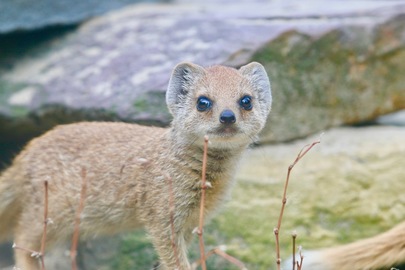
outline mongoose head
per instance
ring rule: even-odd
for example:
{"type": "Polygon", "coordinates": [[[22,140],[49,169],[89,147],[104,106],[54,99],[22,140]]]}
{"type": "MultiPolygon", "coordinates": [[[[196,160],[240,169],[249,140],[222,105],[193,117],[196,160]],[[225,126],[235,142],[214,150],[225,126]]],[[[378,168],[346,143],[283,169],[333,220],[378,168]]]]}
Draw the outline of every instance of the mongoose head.
{"type": "Polygon", "coordinates": [[[202,144],[204,135],[208,135],[211,143],[210,147],[231,148],[252,143],[264,126],[271,107],[272,98],[269,78],[263,66],[255,61],[238,69],[222,66],[214,66],[206,68],[190,63],[180,63],[174,69],[171,77],[166,95],[166,101],[169,109],[173,116],[172,126],[178,136],[190,143],[202,144]]]}

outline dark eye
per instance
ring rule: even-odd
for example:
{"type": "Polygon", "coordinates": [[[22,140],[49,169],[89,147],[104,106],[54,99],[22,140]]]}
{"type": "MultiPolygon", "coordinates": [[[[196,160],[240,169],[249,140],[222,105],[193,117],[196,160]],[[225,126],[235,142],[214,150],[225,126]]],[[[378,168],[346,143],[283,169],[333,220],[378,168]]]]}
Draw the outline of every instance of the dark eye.
{"type": "Polygon", "coordinates": [[[213,102],[208,98],[204,96],[202,96],[198,98],[197,103],[197,110],[200,111],[205,111],[209,110],[212,106],[212,104],[213,102]]]}
{"type": "Polygon", "coordinates": [[[244,96],[240,99],[239,103],[241,107],[245,110],[251,110],[253,106],[252,103],[252,98],[253,97],[245,95],[247,96],[244,96]]]}

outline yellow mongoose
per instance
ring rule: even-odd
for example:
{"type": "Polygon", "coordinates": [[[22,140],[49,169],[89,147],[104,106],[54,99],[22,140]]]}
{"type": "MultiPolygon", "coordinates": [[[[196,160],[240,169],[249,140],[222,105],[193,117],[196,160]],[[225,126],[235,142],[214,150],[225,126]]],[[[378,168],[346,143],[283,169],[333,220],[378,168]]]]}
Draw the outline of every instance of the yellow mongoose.
{"type": "MultiPolygon", "coordinates": [[[[213,186],[207,192],[205,210],[208,216],[216,209],[229,191],[237,165],[242,153],[264,126],[271,107],[271,93],[269,79],[262,65],[254,62],[238,69],[221,66],[205,68],[189,63],[180,63],[174,68],[166,95],[166,102],[174,118],[169,129],[121,123],[82,123],[60,126],[40,137],[31,141],[15,159],[11,167],[2,174],[0,180],[0,240],[13,238],[16,245],[33,250],[39,250],[43,231],[44,181],[49,181],[49,217],[54,223],[48,226],[46,247],[50,247],[56,242],[69,240],[73,232],[75,213],[79,202],[82,182],[81,171],[86,168],[88,186],[80,227],[81,237],[116,233],[144,226],[150,235],[161,260],[161,269],[189,269],[186,248],[193,230],[198,224],[199,203],[201,192],[201,177],[204,136],[208,134],[210,142],[208,154],[207,179],[213,186]],[[174,226],[178,265],[176,260],[171,241],[170,195],[174,196],[174,226]],[[168,176],[172,177],[173,193],[169,193],[168,176]]],[[[38,263],[27,251],[15,250],[16,266],[23,270],[38,269],[38,263]]]]}
{"type": "MultiPolygon", "coordinates": [[[[389,269],[394,266],[405,263],[405,221],[386,232],[376,236],[345,245],[329,248],[324,250],[308,252],[304,252],[303,269],[316,270],[366,270],[389,269]]],[[[286,262],[286,269],[292,269],[290,263],[286,262]]]]}

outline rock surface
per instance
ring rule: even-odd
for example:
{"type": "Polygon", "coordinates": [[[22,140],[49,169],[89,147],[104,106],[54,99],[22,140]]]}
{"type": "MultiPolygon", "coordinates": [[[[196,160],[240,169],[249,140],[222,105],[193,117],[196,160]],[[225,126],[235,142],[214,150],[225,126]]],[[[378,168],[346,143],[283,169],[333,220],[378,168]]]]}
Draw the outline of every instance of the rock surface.
{"type": "MultiPolygon", "coordinates": [[[[237,67],[251,60],[263,62],[273,81],[274,105],[270,122],[262,137],[264,142],[286,141],[337,125],[367,121],[388,112],[405,108],[405,15],[405,4],[400,1],[330,1],[325,6],[319,1],[287,1],[233,3],[225,10],[212,0],[203,5],[180,2],[175,6],[133,6],[89,21],[77,29],[67,29],[63,35],[53,33],[36,44],[24,47],[24,36],[0,52],[0,146],[11,141],[30,138],[57,124],[85,120],[121,120],[163,125],[171,121],[164,102],[164,93],[171,69],[179,61],[186,60],[205,65],[224,63],[237,67]]],[[[290,231],[297,230],[300,244],[309,249],[330,246],[377,234],[405,218],[404,184],[405,134],[403,112],[395,116],[379,118],[377,122],[396,125],[332,129],[323,136],[322,143],[310,152],[294,169],[288,193],[289,201],[283,222],[282,237],[282,252],[284,259],[290,255],[290,231]]],[[[248,153],[241,167],[231,201],[223,212],[206,227],[206,241],[208,248],[222,243],[231,254],[245,262],[249,269],[270,269],[274,266],[273,231],[278,214],[286,169],[303,145],[316,139],[312,137],[304,140],[255,148],[248,153]]],[[[101,239],[80,244],[82,269],[148,269],[157,258],[143,231],[109,239],[101,239]]],[[[48,269],[71,269],[69,259],[64,255],[66,247],[46,256],[48,269]]],[[[209,261],[209,269],[234,269],[220,259],[214,258],[209,261]]],[[[0,269],[8,263],[11,255],[0,251],[0,269]]],[[[195,259],[199,256],[196,240],[190,256],[195,259]]]]}
{"type": "MultiPolygon", "coordinates": [[[[403,195],[405,188],[405,172],[401,164],[405,164],[405,126],[371,126],[356,128],[337,128],[326,132],[322,137],[320,145],[315,146],[293,169],[287,195],[288,201],[283,220],[281,235],[282,258],[288,258],[291,253],[291,233],[295,230],[298,234],[298,244],[307,249],[328,247],[372,236],[387,230],[405,219],[405,199],[403,195]]],[[[238,176],[239,182],[224,214],[219,217],[220,223],[218,230],[231,239],[228,243],[230,250],[241,259],[252,263],[250,269],[267,269],[271,266],[275,266],[274,251],[274,238],[272,230],[276,225],[281,203],[282,191],[288,167],[294,160],[301,147],[318,139],[319,135],[287,144],[281,144],[253,149],[246,157],[238,176]]]]}
{"type": "MultiPolygon", "coordinates": [[[[289,258],[291,247],[290,233],[295,230],[298,234],[298,244],[307,249],[326,247],[349,242],[381,233],[405,219],[405,198],[403,194],[405,187],[405,172],[403,168],[405,161],[405,121],[402,117],[402,125],[393,126],[342,127],[329,130],[323,135],[321,144],[314,147],[293,169],[287,194],[288,201],[283,220],[281,234],[281,250],[282,258],[289,258]]],[[[208,249],[221,244],[231,254],[243,261],[251,270],[260,269],[275,269],[275,258],[273,228],[276,226],[287,169],[303,146],[320,138],[316,135],[303,140],[288,143],[256,147],[249,151],[241,164],[232,196],[222,212],[205,228],[205,241],[208,249]]],[[[80,244],[82,269],[148,269],[157,259],[149,240],[142,231],[110,239],[100,239],[80,244]]],[[[63,249],[52,256],[48,255],[46,262],[49,269],[70,269],[69,259],[63,255],[63,249]]],[[[209,258],[209,269],[236,269],[219,258],[209,258]]],[[[198,256],[198,243],[197,238],[193,242],[190,256],[194,261],[198,256]]]]}
{"type": "Polygon", "coordinates": [[[76,24],[91,17],[102,14],[110,10],[117,9],[126,5],[141,2],[138,0],[118,0],[112,1],[104,0],[74,0],[66,1],[60,0],[56,1],[50,0],[35,1],[35,2],[27,0],[20,0],[16,1],[0,1],[0,34],[22,30],[29,30],[52,26],[53,25],[76,24]]]}
{"type": "Polygon", "coordinates": [[[135,5],[86,22],[76,30],[71,31],[61,37],[53,37],[27,52],[13,51],[1,58],[6,62],[0,65],[0,140],[5,141],[30,138],[57,124],[82,120],[119,120],[152,124],[167,125],[171,119],[164,103],[164,94],[171,70],[177,62],[185,60],[207,65],[222,63],[234,66],[239,66],[251,60],[262,62],[267,68],[273,82],[274,106],[272,117],[262,137],[263,142],[284,141],[299,137],[333,126],[370,120],[381,114],[405,108],[405,4],[401,1],[329,1],[327,6],[314,0],[303,3],[299,1],[249,2],[234,3],[226,9],[221,8],[224,3],[210,2],[204,5],[179,3],[175,5],[135,5]]]}

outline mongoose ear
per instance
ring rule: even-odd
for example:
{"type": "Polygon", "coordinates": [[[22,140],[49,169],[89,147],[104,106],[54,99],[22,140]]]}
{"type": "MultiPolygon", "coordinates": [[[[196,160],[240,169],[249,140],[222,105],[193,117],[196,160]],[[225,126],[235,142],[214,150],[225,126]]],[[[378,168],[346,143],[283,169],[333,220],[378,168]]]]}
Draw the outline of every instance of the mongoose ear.
{"type": "Polygon", "coordinates": [[[270,112],[271,106],[272,101],[271,86],[269,78],[265,69],[261,64],[256,62],[253,62],[243,66],[239,69],[240,73],[247,79],[256,90],[258,92],[259,102],[264,111],[266,115],[270,112]]]}
{"type": "Polygon", "coordinates": [[[176,112],[178,108],[182,106],[184,100],[192,89],[195,84],[196,80],[202,76],[205,72],[204,68],[198,65],[186,62],[182,62],[177,65],[174,69],[171,76],[166,94],[166,102],[170,111],[172,114],[176,112]]]}

